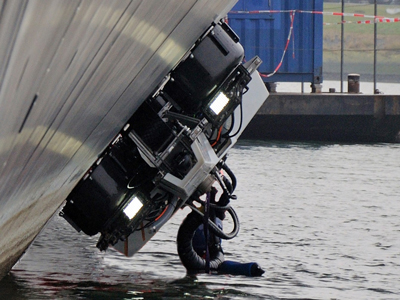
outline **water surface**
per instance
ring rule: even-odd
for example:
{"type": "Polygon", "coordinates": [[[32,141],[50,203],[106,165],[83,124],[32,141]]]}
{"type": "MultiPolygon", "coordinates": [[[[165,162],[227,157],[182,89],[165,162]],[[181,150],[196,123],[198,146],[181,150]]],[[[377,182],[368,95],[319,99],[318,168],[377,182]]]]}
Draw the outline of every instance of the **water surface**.
{"type": "Polygon", "coordinates": [[[399,199],[400,183],[400,144],[344,144],[241,141],[231,152],[227,162],[238,178],[237,199],[233,204],[241,221],[241,232],[233,241],[223,241],[226,259],[244,262],[257,261],[266,271],[263,277],[253,278],[234,276],[199,275],[195,278],[187,278],[176,251],[176,234],[180,223],[189,211],[185,209],[178,212],[170,222],[134,257],[128,259],[113,251],[101,253],[95,246],[98,237],[88,237],[76,231],[57,215],[47,226],[12,272],[0,282],[0,299],[250,299],[400,299],[400,203],[399,199]]]}

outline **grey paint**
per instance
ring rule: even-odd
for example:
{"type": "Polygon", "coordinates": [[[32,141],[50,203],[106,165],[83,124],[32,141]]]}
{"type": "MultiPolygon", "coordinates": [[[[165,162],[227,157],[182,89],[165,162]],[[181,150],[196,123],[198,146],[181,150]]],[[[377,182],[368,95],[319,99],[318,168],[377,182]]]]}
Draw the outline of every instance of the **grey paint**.
{"type": "Polygon", "coordinates": [[[115,1],[15,0],[0,2],[0,278],[9,270],[60,205],[80,178],[140,104],[183,56],[201,34],[212,22],[224,17],[236,0],[169,0],[115,1]]]}

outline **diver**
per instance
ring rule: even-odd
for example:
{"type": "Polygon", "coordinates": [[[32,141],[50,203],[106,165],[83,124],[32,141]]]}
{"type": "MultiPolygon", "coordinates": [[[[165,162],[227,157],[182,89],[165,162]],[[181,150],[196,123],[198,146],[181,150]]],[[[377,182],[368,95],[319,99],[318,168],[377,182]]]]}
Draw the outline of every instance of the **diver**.
{"type": "Polygon", "coordinates": [[[229,191],[224,191],[217,203],[216,200],[217,189],[213,186],[207,196],[207,200],[202,207],[205,212],[201,214],[192,207],[193,211],[184,219],[179,229],[177,239],[178,253],[182,263],[187,270],[187,275],[194,275],[200,273],[225,274],[251,276],[261,276],[264,272],[258,264],[253,262],[249,263],[242,263],[225,260],[221,243],[222,238],[229,239],[237,235],[238,227],[238,222],[235,212],[232,216],[232,210],[229,205],[230,199],[229,191]],[[223,234],[223,227],[222,222],[225,218],[225,214],[228,209],[234,221],[236,229],[234,235],[229,235],[223,234]],[[209,202],[209,207],[206,203],[209,202]]]}

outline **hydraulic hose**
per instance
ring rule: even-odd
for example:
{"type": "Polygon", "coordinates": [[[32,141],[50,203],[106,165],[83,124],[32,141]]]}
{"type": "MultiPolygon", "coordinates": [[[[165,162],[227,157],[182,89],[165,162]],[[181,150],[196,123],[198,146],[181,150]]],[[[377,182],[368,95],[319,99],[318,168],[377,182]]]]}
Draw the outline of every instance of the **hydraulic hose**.
{"type": "Polygon", "coordinates": [[[227,163],[223,163],[221,167],[222,167],[222,168],[228,175],[231,179],[232,183],[231,181],[232,187],[232,191],[229,191],[232,193],[235,189],[237,184],[237,180],[234,174],[230,168],[225,164],[227,163]]]}
{"type": "MultiPolygon", "coordinates": [[[[206,270],[207,262],[204,258],[200,257],[196,252],[193,247],[193,238],[197,228],[202,224],[204,219],[198,214],[192,211],[184,220],[181,225],[179,229],[177,239],[177,243],[178,253],[182,263],[185,267],[189,274],[194,274],[203,272],[206,270]]],[[[219,245],[214,244],[210,249],[210,253],[209,268],[210,271],[217,271],[219,267],[224,260],[224,256],[221,249],[219,245]]]]}
{"type": "MultiPolygon", "coordinates": [[[[240,228],[238,216],[237,215],[233,208],[229,206],[228,210],[227,211],[231,216],[233,221],[234,227],[230,233],[226,233],[221,230],[212,220],[208,220],[209,227],[210,231],[216,235],[218,237],[222,239],[228,240],[232,239],[237,236],[238,233],[240,228]]],[[[190,208],[202,218],[204,218],[204,214],[200,211],[194,206],[190,204],[187,204],[190,208]]]]}

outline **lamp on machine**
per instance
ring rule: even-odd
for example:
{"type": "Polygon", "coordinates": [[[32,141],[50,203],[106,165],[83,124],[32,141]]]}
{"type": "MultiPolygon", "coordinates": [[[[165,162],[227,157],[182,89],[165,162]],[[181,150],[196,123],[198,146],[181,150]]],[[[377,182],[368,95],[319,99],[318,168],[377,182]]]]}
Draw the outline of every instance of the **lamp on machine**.
{"type": "Polygon", "coordinates": [[[241,102],[241,90],[243,90],[251,79],[249,73],[241,64],[244,57],[244,50],[238,41],[240,40],[224,22],[211,27],[209,31],[195,46],[185,60],[182,61],[171,73],[171,79],[163,88],[163,96],[169,101],[174,104],[175,108],[182,114],[193,116],[200,119],[205,116],[209,122],[218,127],[224,123],[228,117],[241,102]]]}
{"type": "Polygon", "coordinates": [[[222,110],[226,107],[229,102],[230,99],[222,92],[220,92],[210,103],[209,107],[211,111],[212,112],[216,115],[219,115],[222,110]]]}
{"type": "Polygon", "coordinates": [[[216,127],[220,127],[241,103],[243,94],[246,89],[247,84],[251,81],[251,77],[248,71],[240,64],[224,81],[218,88],[211,98],[207,98],[203,103],[202,111],[208,121],[216,127]]]}
{"type": "Polygon", "coordinates": [[[123,210],[124,214],[131,220],[135,217],[143,206],[143,204],[137,196],[133,196],[126,206],[123,210]]]}

